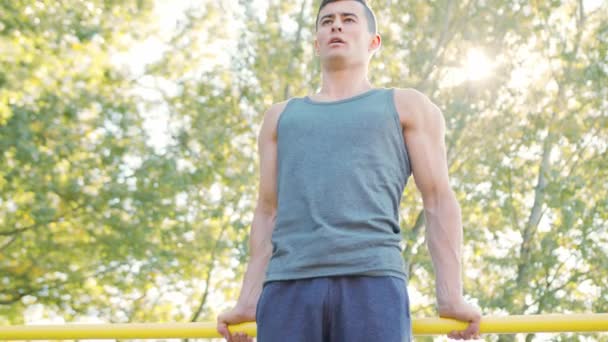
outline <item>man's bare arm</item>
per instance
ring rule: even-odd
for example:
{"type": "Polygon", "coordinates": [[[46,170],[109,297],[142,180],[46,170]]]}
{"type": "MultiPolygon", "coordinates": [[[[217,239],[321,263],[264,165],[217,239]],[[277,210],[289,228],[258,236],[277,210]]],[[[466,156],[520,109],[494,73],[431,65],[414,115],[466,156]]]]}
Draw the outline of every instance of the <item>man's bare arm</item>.
{"type": "Polygon", "coordinates": [[[260,177],[258,199],[254,214],[249,240],[249,249],[250,257],[248,266],[245,274],[241,291],[237,304],[254,313],[262,288],[266,269],[271,256],[272,250],[271,238],[276,216],[277,204],[276,186],[277,156],[277,142],[276,125],[280,114],[285,106],[285,102],[274,105],[266,112],[258,138],[258,149],[260,165],[260,177]]]}
{"type": "Polygon", "coordinates": [[[422,196],[427,228],[426,237],[436,274],[436,294],[439,308],[460,301],[462,297],[461,259],[462,231],[460,209],[449,183],[445,146],[444,142],[445,126],[443,116],[439,109],[422,94],[412,90],[407,90],[402,108],[406,108],[404,135],[410,156],[415,183],[422,196]]]}
{"type": "Polygon", "coordinates": [[[480,310],[464,302],[461,263],[463,236],[460,207],[449,183],[448,167],[444,140],[445,130],[445,122],[441,111],[424,95],[412,89],[396,90],[395,102],[403,127],[404,139],[407,145],[415,182],[422,196],[427,229],[425,235],[435,271],[437,304],[440,316],[451,317],[472,322],[466,332],[457,332],[451,337],[471,338],[479,330],[480,310]]]}
{"type": "MultiPolygon", "coordinates": [[[[242,341],[246,336],[242,333],[231,334],[227,326],[244,322],[255,321],[256,308],[263,286],[266,271],[272,252],[272,244],[271,239],[276,217],[277,207],[276,181],[277,177],[277,138],[276,127],[278,118],[285,107],[286,102],[273,105],[265,114],[258,138],[258,150],[260,166],[260,176],[258,197],[249,238],[249,252],[250,256],[244,277],[240,294],[235,307],[218,315],[217,331],[228,341],[232,342],[236,338],[242,341]]],[[[246,341],[252,341],[247,336],[246,341]]]]}

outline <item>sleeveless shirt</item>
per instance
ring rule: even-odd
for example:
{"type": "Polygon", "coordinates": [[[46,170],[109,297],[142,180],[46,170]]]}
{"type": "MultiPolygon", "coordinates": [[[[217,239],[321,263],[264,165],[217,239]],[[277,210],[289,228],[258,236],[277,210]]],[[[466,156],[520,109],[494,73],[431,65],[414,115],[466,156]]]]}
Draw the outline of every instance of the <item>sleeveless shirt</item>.
{"type": "Polygon", "coordinates": [[[272,237],[272,254],[267,268],[264,282],[326,276],[348,275],[393,276],[408,280],[408,275],[402,255],[399,209],[401,198],[411,172],[410,162],[394,100],[394,88],[375,88],[349,98],[330,102],[317,102],[308,97],[290,99],[279,117],[277,124],[277,212],[272,237]]]}

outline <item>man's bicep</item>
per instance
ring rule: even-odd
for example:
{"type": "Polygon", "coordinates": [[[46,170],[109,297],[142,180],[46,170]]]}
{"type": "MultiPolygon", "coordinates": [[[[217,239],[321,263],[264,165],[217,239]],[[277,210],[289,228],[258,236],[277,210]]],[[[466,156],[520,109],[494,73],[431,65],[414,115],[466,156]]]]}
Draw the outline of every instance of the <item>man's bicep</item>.
{"type": "Polygon", "coordinates": [[[257,209],[269,214],[273,214],[277,206],[277,188],[276,184],[277,178],[277,152],[276,129],[276,124],[278,117],[278,105],[274,105],[265,113],[262,125],[258,137],[258,151],[260,167],[259,168],[259,187],[257,209]]]}
{"type": "Polygon", "coordinates": [[[267,141],[260,143],[259,151],[260,165],[259,187],[258,202],[258,209],[270,213],[275,210],[277,204],[276,197],[276,145],[272,142],[267,141]]]}
{"type": "Polygon", "coordinates": [[[405,131],[405,139],[409,151],[414,179],[417,187],[422,195],[425,204],[429,204],[443,192],[450,189],[445,145],[444,141],[445,123],[442,113],[437,107],[431,104],[424,105],[417,118],[417,123],[405,131]]]}

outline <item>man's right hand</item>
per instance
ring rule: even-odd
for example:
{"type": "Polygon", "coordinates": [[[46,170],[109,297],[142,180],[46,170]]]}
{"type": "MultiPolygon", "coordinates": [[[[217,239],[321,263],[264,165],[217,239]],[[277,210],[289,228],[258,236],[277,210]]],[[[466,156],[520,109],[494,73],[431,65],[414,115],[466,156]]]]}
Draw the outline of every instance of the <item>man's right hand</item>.
{"type": "Polygon", "coordinates": [[[217,331],[229,342],[252,342],[253,338],[244,333],[231,333],[228,329],[228,325],[237,324],[247,322],[255,322],[255,308],[251,309],[244,308],[243,306],[237,305],[232,309],[221,313],[217,319],[217,331]]]}
{"type": "Polygon", "coordinates": [[[447,337],[454,339],[466,339],[464,340],[473,339],[480,339],[479,331],[481,319],[481,310],[476,306],[463,301],[454,305],[446,305],[438,307],[439,316],[443,318],[451,318],[465,322],[469,322],[469,326],[465,330],[461,331],[454,330],[449,333],[447,337]]]}

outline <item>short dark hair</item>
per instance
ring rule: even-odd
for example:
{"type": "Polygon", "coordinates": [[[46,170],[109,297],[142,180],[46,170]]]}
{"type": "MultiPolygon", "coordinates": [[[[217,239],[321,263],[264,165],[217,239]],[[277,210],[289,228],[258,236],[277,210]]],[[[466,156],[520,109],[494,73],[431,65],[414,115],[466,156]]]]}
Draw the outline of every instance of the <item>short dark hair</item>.
{"type": "MultiPolygon", "coordinates": [[[[377,26],[376,19],[375,15],[372,10],[368,5],[365,0],[353,0],[361,4],[364,6],[368,24],[368,28],[369,32],[373,34],[377,33],[377,26]]],[[[315,25],[315,29],[318,30],[318,23],[320,11],[324,8],[327,4],[339,1],[344,1],[342,0],[322,0],[321,4],[318,10],[315,25]]]]}

